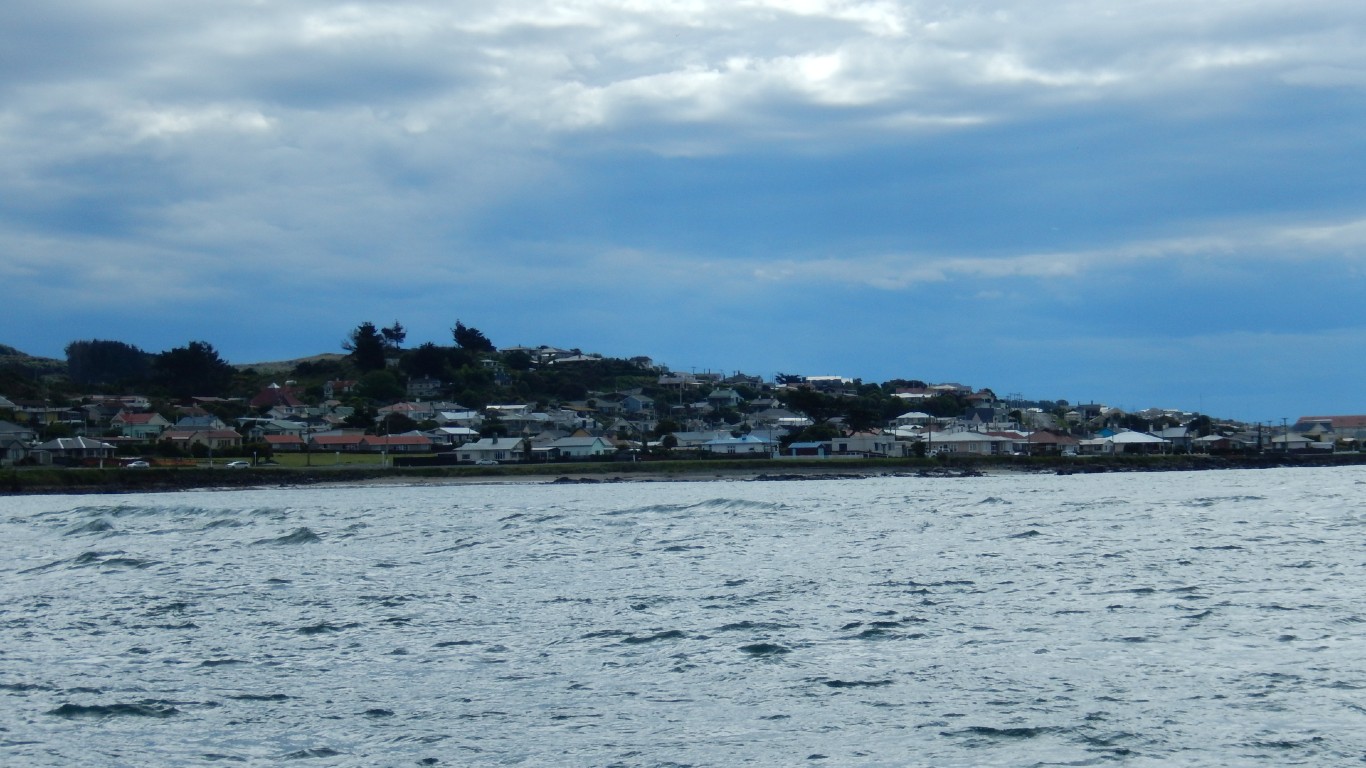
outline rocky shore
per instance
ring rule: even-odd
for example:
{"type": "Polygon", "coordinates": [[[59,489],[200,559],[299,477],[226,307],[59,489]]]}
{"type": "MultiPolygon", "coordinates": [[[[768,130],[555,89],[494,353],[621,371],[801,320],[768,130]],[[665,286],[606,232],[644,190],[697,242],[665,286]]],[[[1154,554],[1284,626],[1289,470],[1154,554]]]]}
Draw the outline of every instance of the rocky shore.
{"type": "Polygon", "coordinates": [[[950,461],[915,459],[672,461],[619,463],[392,468],[229,468],[105,469],[24,468],[0,470],[0,495],[33,494],[160,492],[210,488],[251,488],[438,483],[558,483],[823,480],[897,476],[952,479],[1013,472],[1070,474],[1147,471],[1186,471],[1304,466],[1348,466],[1366,464],[1366,454],[1343,453],[1304,455],[1269,454],[1240,456],[1197,455],[1074,457],[957,457],[950,461]]]}

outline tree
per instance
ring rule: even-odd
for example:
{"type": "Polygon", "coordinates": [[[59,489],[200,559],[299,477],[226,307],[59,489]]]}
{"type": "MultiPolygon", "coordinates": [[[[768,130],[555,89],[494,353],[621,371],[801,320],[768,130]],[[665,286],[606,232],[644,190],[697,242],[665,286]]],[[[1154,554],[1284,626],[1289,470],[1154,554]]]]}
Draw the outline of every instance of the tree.
{"type": "Polygon", "coordinates": [[[509,369],[515,371],[528,371],[532,369],[534,364],[530,354],[523,350],[518,349],[505,354],[503,361],[505,366],[509,369]]]}
{"type": "Polygon", "coordinates": [[[867,397],[860,397],[847,402],[844,407],[845,425],[851,430],[857,432],[869,431],[879,427],[886,421],[883,417],[883,410],[880,403],[875,399],[867,397]]]}
{"type": "Polygon", "coordinates": [[[480,432],[481,437],[498,437],[507,436],[508,432],[508,428],[497,411],[489,410],[484,413],[484,417],[481,425],[480,432]]]}
{"type": "Polygon", "coordinates": [[[1211,434],[1214,430],[1214,425],[1212,420],[1207,416],[1202,414],[1193,418],[1186,426],[1189,431],[1195,433],[1197,437],[1205,437],[1211,434]]]}
{"type": "Polygon", "coordinates": [[[400,434],[409,432],[418,429],[418,424],[410,417],[404,414],[395,412],[391,412],[384,417],[381,421],[385,434],[400,434]]]}
{"type": "Polygon", "coordinates": [[[387,370],[374,370],[364,374],[359,381],[359,391],[362,396],[373,401],[389,402],[401,399],[406,391],[395,374],[387,370]]]}
{"type": "Polygon", "coordinates": [[[1129,430],[1139,432],[1147,432],[1151,427],[1150,423],[1142,417],[1135,414],[1124,414],[1118,421],[1118,425],[1129,430]]]}
{"type": "Polygon", "coordinates": [[[184,347],[174,348],[156,355],[153,367],[155,381],[173,396],[184,398],[194,396],[222,396],[226,394],[235,372],[231,365],[223,360],[211,344],[200,341],[191,341],[184,347]]]}
{"type": "Polygon", "coordinates": [[[343,419],[343,426],[354,429],[368,429],[373,427],[378,414],[376,410],[368,406],[362,404],[354,407],[354,411],[343,419]]]}
{"type": "Polygon", "coordinates": [[[430,341],[421,345],[406,355],[403,361],[403,366],[408,373],[415,377],[428,377],[436,379],[447,379],[447,370],[450,360],[448,349],[439,347],[430,341]]]}
{"type": "Polygon", "coordinates": [[[466,326],[458,320],[452,332],[455,343],[463,350],[477,353],[482,352],[492,352],[496,351],[495,347],[485,335],[475,328],[466,326]]]}
{"type": "Polygon", "coordinates": [[[361,373],[379,370],[385,368],[385,340],[374,324],[368,321],[361,324],[350,332],[342,347],[350,352],[350,357],[353,364],[361,373]]]}
{"type": "Polygon", "coordinates": [[[65,348],[69,377],[72,382],[83,385],[110,384],[144,381],[150,372],[153,356],[134,346],[119,341],[101,340],[72,341],[65,348]]]}
{"type": "Polygon", "coordinates": [[[778,396],[785,406],[804,414],[817,423],[825,422],[837,415],[842,409],[837,398],[811,389],[800,388],[783,390],[778,396]]]}
{"type": "Polygon", "coordinates": [[[384,340],[384,345],[387,349],[395,351],[399,350],[406,338],[406,331],[403,327],[400,322],[396,320],[393,325],[381,329],[381,334],[384,340]]]}

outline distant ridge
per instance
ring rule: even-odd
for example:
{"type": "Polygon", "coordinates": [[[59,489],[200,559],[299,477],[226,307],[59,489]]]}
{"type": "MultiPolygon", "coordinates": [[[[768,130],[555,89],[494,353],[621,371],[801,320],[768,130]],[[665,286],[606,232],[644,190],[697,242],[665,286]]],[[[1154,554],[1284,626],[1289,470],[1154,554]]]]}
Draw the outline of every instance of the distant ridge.
{"type": "MultiPolygon", "coordinates": [[[[12,346],[0,344],[0,367],[21,370],[39,375],[64,374],[68,368],[65,359],[49,358],[34,356],[12,346]]],[[[346,359],[346,355],[337,353],[323,353],[289,360],[258,362],[232,365],[239,370],[254,369],[263,374],[289,373],[300,363],[334,361],[346,359]]]]}
{"type": "Polygon", "coordinates": [[[11,346],[0,344],[0,367],[17,368],[42,375],[65,372],[67,366],[65,360],[33,356],[11,346]]]}
{"type": "Polygon", "coordinates": [[[316,355],[288,360],[248,363],[243,364],[233,363],[233,367],[240,370],[253,369],[263,374],[288,373],[301,363],[307,362],[312,363],[343,360],[348,356],[337,353],[322,353],[316,355]]]}

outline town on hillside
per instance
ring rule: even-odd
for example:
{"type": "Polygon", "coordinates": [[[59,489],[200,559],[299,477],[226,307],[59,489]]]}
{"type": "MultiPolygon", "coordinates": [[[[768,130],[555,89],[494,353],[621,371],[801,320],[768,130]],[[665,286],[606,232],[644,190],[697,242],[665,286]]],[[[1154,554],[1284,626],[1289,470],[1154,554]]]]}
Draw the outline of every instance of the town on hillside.
{"type": "Polygon", "coordinates": [[[413,465],[525,463],[702,458],[839,458],[957,456],[1088,456],[1126,454],[1246,454],[1355,451],[1366,436],[1366,416],[1307,416],[1278,424],[1237,423],[1190,412],[1157,409],[1129,412],[1097,403],[1028,400],[958,383],[899,379],[875,384],[836,375],[722,373],[672,370],[645,357],[618,358],[549,346],[496,348],[480,330],[456,322],[451,347],[427,343],[407,349],[402,324],[381,328],[367,322],[349,332],[343,353],[255,366],[231,366],[205,341],[154,354],[118,341],[72,341],[64,362],[33,358],[0,346],[0,466],[166,466],[211,464],[242,468],[265,463],[324,465],[354,459],[413,465]]]}

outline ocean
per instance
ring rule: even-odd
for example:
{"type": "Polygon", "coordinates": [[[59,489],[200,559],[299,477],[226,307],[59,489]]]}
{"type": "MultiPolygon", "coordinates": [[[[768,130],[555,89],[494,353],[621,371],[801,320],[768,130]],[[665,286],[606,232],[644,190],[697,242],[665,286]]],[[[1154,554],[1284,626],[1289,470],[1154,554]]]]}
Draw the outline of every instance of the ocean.
{"type": "Polygon", "coordinates": [[[413,485],[0,498],[0,764],[7,766],[325,765],[330,766],[850,766],[1331,765],[1366,761],[1366,468],[1352,467],[1085,475],[1010,474],[973,478],[887,477],[845,480],[413,485]]]}

